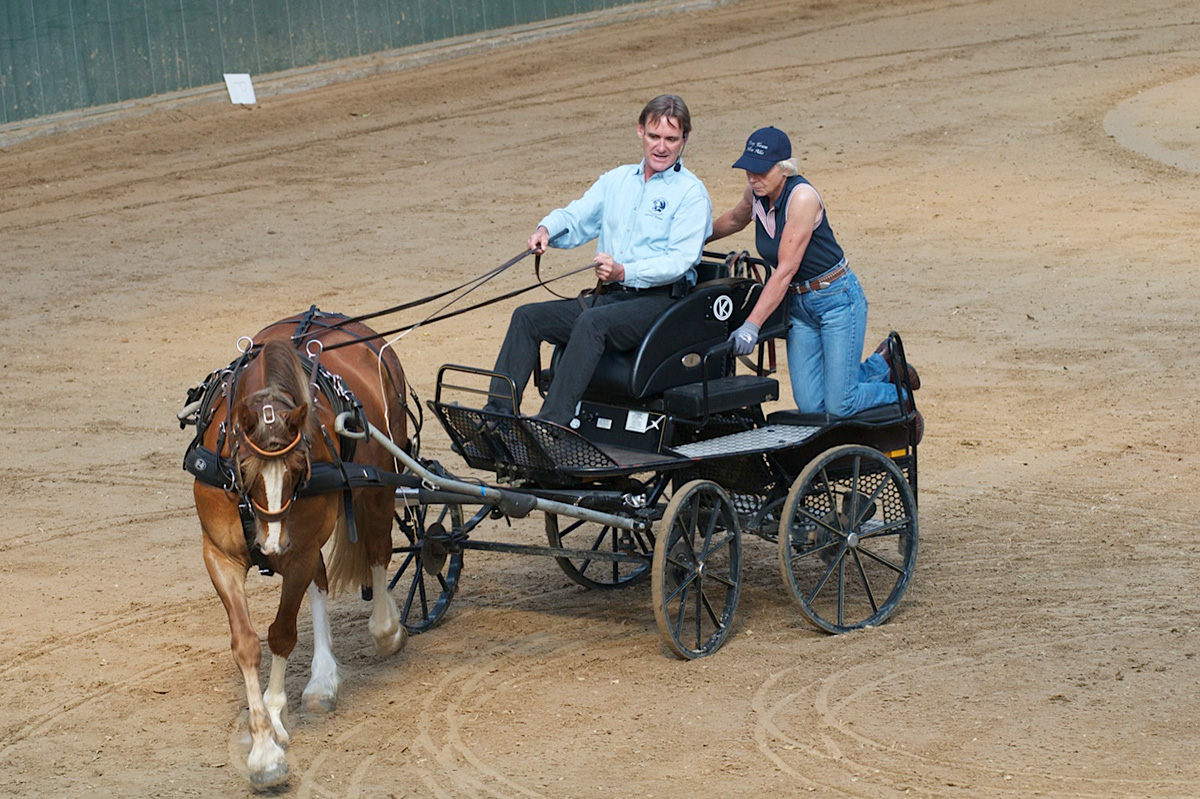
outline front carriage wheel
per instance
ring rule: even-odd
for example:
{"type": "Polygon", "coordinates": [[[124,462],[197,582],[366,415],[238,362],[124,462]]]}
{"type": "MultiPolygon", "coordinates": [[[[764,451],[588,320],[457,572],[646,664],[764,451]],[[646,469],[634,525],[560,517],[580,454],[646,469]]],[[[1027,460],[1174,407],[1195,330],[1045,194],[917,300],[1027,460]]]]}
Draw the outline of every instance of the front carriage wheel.
{"type": "Polygon", "coordinates": [[[675,494],[665,510],[654,551],[652,590],[654,610],[658,627],[671,651],[681,658],[692,659],[709,655],[719,648],[730,631],[740,592],[741,568],[741,534],[736,510],[728,494],[715,482],[695,479],[686,484],[675,494]]]}
{"type": "Polygon", "coordinates": [[[399,530],[406,540],[403,544],[394,548],[393,553],[403,555],[399,567],[389,586],[399,603],[401,622],[410,634],[424,632],[437,625],[445,614],[456,590],[463,563],[463,550],[452,543],[451,534],[463,528],[462,505],[406,505],[402,513],[395,513],[399,530]],[[398,584],[401,590],[394,590],[398,584]]]}
{"type": "Polygon", "coordinates": [[[610,552],[644,556],[644,560],[635,562],[575,557],[555,557],[556,561],[564,573],[574,582],[591,589],[611,589],[622,588],[640,582],[649,574],[654,538],[648,533],[633,532],[592,522],[545,513],[546,532],[550,546],[602,552],[610,552]]]}
{"type": "Polygon", "coordinates": [[[894,612],[909,583],[916,563],[918,532],[916,500],[909,482],[897,463],[879,451],[867,446],[846,445],[831,448],[807,465],[792,485],[782,514],[779,539],[779,562],[784,582],[792,592],[805,616],[819,628],[835,634],[880,624],[894,612]]]}

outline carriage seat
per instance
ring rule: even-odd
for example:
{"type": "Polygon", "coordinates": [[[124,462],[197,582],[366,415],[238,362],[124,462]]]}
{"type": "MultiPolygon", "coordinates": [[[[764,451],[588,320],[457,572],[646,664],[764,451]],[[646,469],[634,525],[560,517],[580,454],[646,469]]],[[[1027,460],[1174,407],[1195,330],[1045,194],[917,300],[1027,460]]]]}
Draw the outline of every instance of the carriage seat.
{"type": "Polygon", "coordinates": [[[866,409],[849,417],[836,417],[826,413],[803,413],[796,409],[779,410],[766,417],[769,424],[823,427],[835,422],[848,422],[874,426],[889,425],[906,421],[906,415],[897,402],[866,409]]]}
{"type": "MultiPolygon", "coordinates": [[[[697,285],[656,320],[639,347],[630,351],[607,350],[597,366],[589,387],[589,393],[638,400],[661,395],[669,389],[698,383],[702,380],[701,367],[704,353],[726,340],[731,332],[743,323],[757,299],[763,285],[748,278],[720,278],[697,285]]],[[[709,358],[707,370],[709,381],[725,377],[725,357],[709,358]]]]}

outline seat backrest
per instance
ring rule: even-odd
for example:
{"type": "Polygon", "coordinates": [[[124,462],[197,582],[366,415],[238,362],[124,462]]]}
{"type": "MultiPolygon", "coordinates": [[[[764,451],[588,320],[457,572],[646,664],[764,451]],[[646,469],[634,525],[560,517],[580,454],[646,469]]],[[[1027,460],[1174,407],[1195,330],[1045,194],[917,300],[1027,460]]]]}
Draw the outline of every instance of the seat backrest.
{"type": "MultiPolygon", "coordinates": [[[[638,349],[624,352],[609,350],[605,352],[593,376],[589,390],[638,400],[655,396],[670,388],[700,381],[703,356],[710,349],[726,340],[732,330],[741,325],[753,307],[762,288],[761,284],[748,278],[721,278],[697,285],[689,294],[677,301],[655,322],[638,349]]],[[[708,379],[715,379],[724,375],[726,358],[709,358],[708,379]]]]}

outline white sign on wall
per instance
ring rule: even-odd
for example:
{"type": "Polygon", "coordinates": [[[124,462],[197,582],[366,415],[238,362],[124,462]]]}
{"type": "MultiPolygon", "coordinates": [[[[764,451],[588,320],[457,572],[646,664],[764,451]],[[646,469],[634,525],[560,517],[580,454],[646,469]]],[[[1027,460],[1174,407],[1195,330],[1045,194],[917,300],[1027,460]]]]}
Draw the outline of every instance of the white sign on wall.
{"type": "Polygon", "coordinates": [[[256,98],[250,75],[245,73],[225,73],[224,78],[232,104],[247,104],[252,105],[256,103],[256,98]]]}

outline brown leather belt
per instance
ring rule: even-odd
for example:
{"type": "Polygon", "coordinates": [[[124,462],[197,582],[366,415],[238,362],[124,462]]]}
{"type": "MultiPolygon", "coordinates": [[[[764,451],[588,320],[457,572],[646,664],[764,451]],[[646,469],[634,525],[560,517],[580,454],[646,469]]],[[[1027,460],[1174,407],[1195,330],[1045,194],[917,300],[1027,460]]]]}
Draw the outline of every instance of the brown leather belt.
{"type": "Polygon", "coordinates": [[[808,281],[790,284],[789,291],[794,294],[803,294],[816,290],[826,288],[834,282],[847,274],[850,270],[847,264],[843,263],[836,267],[808,281]]]}

